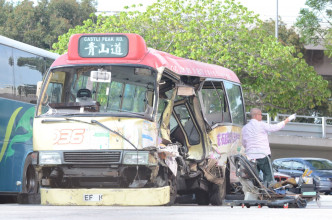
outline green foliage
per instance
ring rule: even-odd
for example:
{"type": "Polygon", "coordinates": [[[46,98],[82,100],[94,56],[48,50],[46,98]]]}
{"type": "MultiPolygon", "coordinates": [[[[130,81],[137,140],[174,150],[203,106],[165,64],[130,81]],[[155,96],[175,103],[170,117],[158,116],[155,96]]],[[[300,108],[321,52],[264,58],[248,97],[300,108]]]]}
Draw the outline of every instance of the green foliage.
{"type": "Polygon", "coordinates": [[[77,25],[82,25],[84,20],[88,19],[91,13],[96,13],[95,0],[83,0],[79,1],[75,0],[39,0],[36,6],[33,5],[34,1],[30,0],[24,0],[20,2],[15,6],[12,2],[10,3],[4,0],[0,0],[0,35],[8,37],[40,48],[51,49],[53,43],[57,41],[57,36],[64,34],[71,28],[73,28],[77,25]]]}
{"type": "Polygon", "coordinates": [[[292,56],[296,51],[294,46],[285,46],[275,40],[265,29],[255,27],[261,27],[262,23],[255,14],[233,0],[218,1],[214,0],[159,0],[158,2],[148,7],[146,11],[129,11],[110,16],[100,16],[94,21],[90,19],[84,21],[84,25],[75,27],[65,34],[59,37],[59,41],[53,45],[54,50],[61,54],[65,52],[71,35],[77,33],[138,33],[146,40],[148,46],[178,56],[223,66],[231,69],[236,72],[243,84],[247,108],[255,106],[271,113],[298,112],[319,105],[330,96],[327,86],[327,82],[317,75],[313,68],[308,66],[303,59],[292,56]]]}
{"type": "Polygon", "coordinates": [[[306,43],[311,44],[323,44],[326,48],[325,53],[328,57],[332,57],[332,0],[307,0],[306,4],[309,8],[302,9],[295,25],[299,28],[301,36],[302,36],[306,43]]]}
{"type": "MultiPolygon", "coordinates": [[[[279,42],[285,46],[294,46],[295,48],[295,52],[293,55],[296,57],[302,58],[303,55],[305,51],[304,50],[304,45],[300,37],[296,32],[294,27],[293,26],[289,28],[287,27],[286,23],[284,23],[279,17],[278,34],[278,38],[279,42]]],[[[267,31],[267,33],[271,35],[271,36],[275,36],[275,20],[271,19],[263,22],[262,25],[258,28],[261,28],[267,31]]]]}
{"type": "MultiPolygon", "coordinates": [[[[305,43],[309,44],[320,45],[325,46],[326,50],[324,50],[325,55],[332,58],[332,0],[306,0],[306,5],[310,8],[303,9],[300,11],[300,15],[297,19],[296,26],[299,30],[301,36],[305,43]]],[[[331,101],[326,101],[320,106],[316,106],[313,111],[316,113],[318,112],[324,115],[331,116],[332,112],[331,107],[331,101]]],[[[331,92],[331,78],[330,83],[329,89],[331,92]]]]}

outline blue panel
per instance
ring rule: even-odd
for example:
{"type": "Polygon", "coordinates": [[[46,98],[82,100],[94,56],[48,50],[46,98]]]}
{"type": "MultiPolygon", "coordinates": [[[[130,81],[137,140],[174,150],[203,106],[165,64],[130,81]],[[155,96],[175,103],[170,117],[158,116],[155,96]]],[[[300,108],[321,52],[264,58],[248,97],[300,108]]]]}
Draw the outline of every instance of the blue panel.
{"type": "Polygon", "coordinates": [[[21,186],[16,186],[16,181],[22,181],[22,175],[25,159],[28,153],[32,152],[32,126],[35,106],[31,104],[0,98],[0,147],[1,151],[0,156],[0,192],[21,192],[21,186]]]}

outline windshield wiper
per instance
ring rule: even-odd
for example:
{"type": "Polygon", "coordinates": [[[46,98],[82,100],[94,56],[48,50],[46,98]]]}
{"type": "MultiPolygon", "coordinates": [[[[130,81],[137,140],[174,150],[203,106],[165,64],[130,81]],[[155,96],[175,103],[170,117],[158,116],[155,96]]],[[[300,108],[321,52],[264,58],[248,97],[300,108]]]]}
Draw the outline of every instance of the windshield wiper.
{"type": "Polygon", "coordinates": [[[63,118],[65,119],[44,119],[40,122],[45,123],[54,123],[68,121],[80,122],[82,123],[91,124],[91,122],[87,121],[80,120],[68,118],[63,118]]]}

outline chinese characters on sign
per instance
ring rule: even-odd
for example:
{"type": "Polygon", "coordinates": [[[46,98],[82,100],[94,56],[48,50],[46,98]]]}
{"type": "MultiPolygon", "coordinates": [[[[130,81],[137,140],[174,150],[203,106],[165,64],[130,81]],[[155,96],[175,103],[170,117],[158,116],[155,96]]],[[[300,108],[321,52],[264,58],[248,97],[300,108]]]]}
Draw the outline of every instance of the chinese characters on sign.
{"type": "Polygon", "coordinates": [[[129,46],[128,40],[126,36],[116,35],[105,35],[99,36],[95,35],[91,36],[82,36],[79,40],[79,46],[78,50],[80,56],[83,57],[88,58],[92,57],[101,58],[105,57],[106,58],[110,58],[123,57],[127,56],[128,52],[128,44],[129,46]]]}

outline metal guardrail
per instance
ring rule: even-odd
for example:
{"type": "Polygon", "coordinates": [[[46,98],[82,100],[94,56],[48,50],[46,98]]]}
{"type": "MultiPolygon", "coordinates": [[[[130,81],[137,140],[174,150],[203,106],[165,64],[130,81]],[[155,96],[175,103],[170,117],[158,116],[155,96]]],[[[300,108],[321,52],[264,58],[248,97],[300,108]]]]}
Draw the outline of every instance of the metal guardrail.
{"type": "MultiPolygon", "coordinates": [[[[295,120],[290,122],[281,130],[273,133],[279,135],[297,136],[304,137],[330,138],[332,139],[332,117],[321,117],[311,116],[297,115],[295,120]]],[[[277,123],[287,118],[291,114],[278,114],[273,120],[268,113],[263,113],[263,121],[268,122],[266,123],[272,124],[277,123]]]]}

